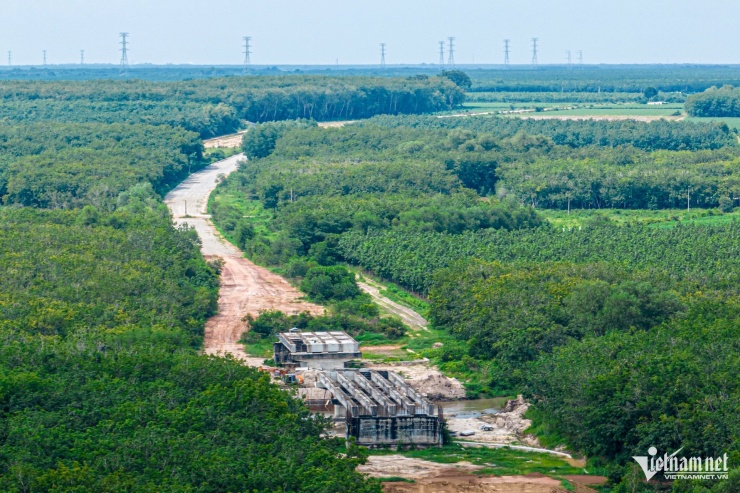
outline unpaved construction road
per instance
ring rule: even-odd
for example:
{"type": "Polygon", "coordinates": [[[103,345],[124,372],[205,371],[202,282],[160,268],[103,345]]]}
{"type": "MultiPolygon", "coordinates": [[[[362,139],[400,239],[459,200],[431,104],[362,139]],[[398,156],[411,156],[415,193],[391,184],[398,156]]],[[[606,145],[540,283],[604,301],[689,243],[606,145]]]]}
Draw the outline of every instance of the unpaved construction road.
{"type": "Polygon", "coordinates": [[[206,354],[232,355],[252,365],[261,365],[262,358],[250,358],[238,342],[246,327],[243,319],[247,314],[258,315],[260,311],[275,309],[292,315],[305,311],[315,314],[322,314],[325,308],[302,300],[302,294],[284,279],[264,268],[257,266],[245,258],[242,253],[219,234],[207,213],[208,198],[221,178],[236,170],[239,162],[245,158],[241,154],[216,163],[190,176],[166,196],[165,200],[177,225],[185,224],[195,228],[202,241],[202,253],[208,258],[221,257],[224,262],[222,271],[217,315],[208,320],[205,327],[204,350],[206,354]]]}
{"type": "Polygon", "coordinates": [[[358,285],[360,289],[369,294],[375,303],[376,303],[389,313],[398,316],[407,325],[414,330],[422,330],[427,328],[428,322],[420,315],[415,311],[399,304],[381,295],[380,290],[385,288],[383,286],[372,281],[366,278],[364,282],[358,281],[358,285]]]}

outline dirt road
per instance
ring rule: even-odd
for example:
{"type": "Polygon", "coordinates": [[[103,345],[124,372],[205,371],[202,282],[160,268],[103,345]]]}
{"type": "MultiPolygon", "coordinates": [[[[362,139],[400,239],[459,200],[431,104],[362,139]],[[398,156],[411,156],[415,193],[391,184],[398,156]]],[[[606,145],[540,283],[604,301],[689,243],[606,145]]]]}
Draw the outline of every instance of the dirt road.
{"type": "Polygon", "coordinates": [[[357,470],[369,476],[378,478],[401,477],[414,480],[414,483],[394,482],[384,482],[383,486],[386,493],[466,493],[471,492],[541,493],[566,492],[559,481],[539,474],[520,476],[477,476],[473,473],[483,468],[467,462],[444,464],[418,459],[407,458],[400,455],[388,455],[386,456],[371,456],[366,464],[359,466],[357,470]]]}
{"type": "Polygon", "coordinates": [[[196,229],[202,241],[202,252],[208,258],[221,257],[224,262],[222,272],[217,315],[208,320],[205,327],[204,348],[206,354],[230,354],[252,365],[260,365],[263,359],[248,357],[238,340],[246,329],[243,317],[248,314],[257,315],[263,310],[276,309],[292,314],[308,311],[315,314],[323,313],[323,307],[301,300],[302,294],[281,277],[247,260],[240,251],[221,236],[213,225],[207,212],[208,197],[215,188],[221,176],[225,176],[237,169],[239,161],[245,158],[242,154],[216,163],[192,175],[166,196],[165,202],[170,209],[176,224],[186,224],[196,229]]]}
{"type": "Polygon", "coordinates": [[[422,330],[427,328],[428,323],[423,317],[413,310],[397,303],[381,295],[380,290],[382,286],[366,278],[364,282],[357,282],[360,289],[369,294],[375,303],[376,303],[389,313],[398,316],[407,325],[413,330],[422,330]]]}
{"type": "Polygon", "coordinates": [[[204,142],[204,146],[206,149],[213,148],[235,148],[240,146],[242,142],[243,136],[247,131],[242,131],[237,133],[233,134],[206,140],[204,142]]]}

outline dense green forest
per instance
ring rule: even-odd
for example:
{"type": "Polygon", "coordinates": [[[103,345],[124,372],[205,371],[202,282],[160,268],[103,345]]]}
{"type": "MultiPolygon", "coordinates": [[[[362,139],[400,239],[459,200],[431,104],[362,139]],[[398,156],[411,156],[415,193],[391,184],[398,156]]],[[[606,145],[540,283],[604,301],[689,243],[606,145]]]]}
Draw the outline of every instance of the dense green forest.
{"type": "Polygon", "coordinates": [[[473,81],[472,92],[549,92],[553,93],[586,92],[597,94],[607,92],[620,92],[643,93],[649,86],[666,93],[674,92],[693,93],[700,92],[712,86],[721,86],[726,84],[740,85],[740,68],[728,66],[677,65],[669,66],[632,65],[613,66],[586,66],[571,70],[565,66],[539,67],[536,71],[529,67],[518,67],[513,70],[471,70],[467,71],[473,81]]]}
{"type": "MultiPolygon", "coordinates": [[[[469,395],[524,393],[535,403],[532,414],[537,432],[550,444],[565,444],[609,465],[615,485],[629,469],[623,465],[652,445],[671,451],[683,446],[693,454],[740,454],[736,416],[740,409],[740,389],[729,375],[736,364],[740,227],[736,221],[714,226],[677,225],[669,228],[637,224],[620,225],[597,215],[580,229],[553,228],[536,208],[651,208],[693,206],[714,207],[712,215],[733,209],[736,186],[738,153],[734,134],[721,124],[615,122],[530,121],[501,118],[447,118],[395,116],[375,118],[339,129],[320,129],[305,123],[263,124],[244,140],[243,149],[252,159],[221,184],[211,205],[214,221],[256,261],[273,266],[299,282],[306,276],[306,266],[353,264],[429,299],[432,325],[449,332],[457,341],[423,352],[444,370],[469,378],[469,395]]],[[[264,320],[266,333],[292,322],[264,320]]]]}
{"type": "Polygon", "coordinates": [[[379,116],[357,124],[377,127],[399,129],[403,130],[407,127],[427,129],[458,129],[476,133],[490,134],[495,138],[510,138],[522,133],[532,136],[544,136],[550,138],[555,144],[575,148],[591,146],[606,147],[616,147],[629,146],[645,151],[666,150],[694,150],[717,149],[734,143],[734,138],[728,127],[721,123],[708,123],[692,122],[688,124],[659,120],[648,123],[631,120],[610,121],[606,120],[595,121],[579,120],[541,120],[522,118],[483,117],[467,118],[440,118],[428,116],[386,117],[379,116]]]}
{"type": "Polygon", "coordinates": [[[196,132],[204,138],[234,132],[248,122],[256,122],[302,118],[320,121],[365,118],[378,114],[422,113],[454,108],[464,101],[464,92],[446,77],[376,78],[360,77],[344,78],[320,76],[261,77],[233,77],[157,83],[138,80],[56,82],[48,81],[0,81],[0,121],[8,123],[58,121],[84,123],[129,123],[162,124],[180,127],[196,132]]]}
{"type": "Polygon", "coordinates": [[[696,288],[707,285],[733,290],[738,274],[737,256],[740,227],[733,223],[721,226],[678,226],[674,228],[657,228],[639,225],[621,226],[596,222],[583,230],[565,231],[549,227],[513,232],[487,230],[456,235],[430,232],[349,232],[340,239],[339,248],[343,255],[390,279],[396,280],[413,290],[424,293],[433,285],[432,275],[439,269],[447,267],[457,261],[470,257],[492,261],[514,262],[519,261],[547,262],[552,261],[569,261],[581,263],[604,262],[617,263],[635,269],[661,268],[676,271],[675,275],[692,282],[696,288]]]}
{"type": "MultiPolygon", "coordinates": [[[[245,169],[243,182],[248,181],[250,192],[270,207],[302,197],[317,195],[338,196],[372,193],[397,194],[411,188],[430,194],[453,195],[463,187],[503,199],[508,198],[531,206],[557,209],[584,208],[590,209],[617,208],[651,209],[730,206],[740,191],[737,180],[738,150],[734,134],[724,124],[659,122],[645,123],[631,121],[599,122],[489,118],[379,117],[359,124],[339,129],[302,128],[279,139],[275,125],[258,126],[245,144],[245,152],[254,158],[272,156],[245,169]]],[[[350,203],[343,214],[354,207],[350,203]]]]}
{"type": "Polygon", "coordinates": [[[163,126],[113,124],[65,124],[52,122],[0,127],[0,204],[30,206],[56,209],[92,205],[100,209],[109,209],[114,207],[122,192],[138,184],[147,183],[157,192],[164,193],[190,173],[201,168],[207,164],[203,157],[203,146],[197,134],[180,129],[163,126]]]}
{"type": "MultiPolygon", "coordinates": [[[[0,490],[10,492],[76,491],[80,492],[203,491],[380,492],[379,485],[353,471],[364,455],[341,442],[321,438],[328,424],[320,417],[312,417],[303,404],[271,384],[268,378],[234,360],[198,355],[204,324],[217,308],[219,261],[205,262],[195,230],[175,228],[161,196],[185,176],[206,164],[198,134],[156,120],[154,125],[127,122],[126,107],[106,110],[109,123],[64,123],[67,113],[52,114],[48,122],[6,124],[0,131],[0,265],[0,490]]],[[[14,100],[21,106],[41,86],[19,87],[14,100]]],[[[58,86],[82,99],[79,85],[58,86]]],[[[24,122],[24,115],[17,113],[7,120],[24,122]]]]}
{"type": "MultiPolygon", "coordinates": [[[[359,70],[346,77],[316,75],[225,77],[223,69],[183,69],[168,75],[149,74],[171,82],[91,80],[64,83],[62,70],[27,77],[59,81],[1,81],[0,122],[0,491],[172,491],[379,492],[381,485],[354,472],[366,453],[323,436],[328,423],[237,360],[198,355],[205,318],[215,313],[220,263],[203,259],[195,231],[175,228],[161,197],[185,176],[207,164],[200,138],[234,131],[254,122],[242,145],[250,160],[220,184],[210,205],[214,223],[252,259],[290,277],[314,301],[328,305],[328,315],[267,313],[246,320],[251,329],[243,343],[261,342],[288,327],[345,329],[362,340],[407,340],[405,325],[382,315],[345,264],[353,264],[426,298],[432,325],[447,334],[443,345],[419,350],[446,371],[466,379],[469,396],[525,394],[532,402],[533,429],[548,446],[565,445],[608,469],[615,491],[625,491],[630,458],[653,446],[699,456],[729,454],[734,468],[740,459],[738,363],[740,226],[731,220],[714,226],[616,224],[596,214],[580,228],[553,227],[541,210],[707,208],[707,214],[731,213],[739,196],[737,135],[722,123],[534,120],[494,117],[463,118],[407,115],[453,109],[464,101],[466,89],[490,101],[578,98],[629,101],[657,97],[676,100],[711,87],[740,83],[738,69],[723,67],[585,67],[579,70],[541,69],[439,74],[438,70],[359,70]],[[315,121],[370,118],[335,130],[318,128],[315,121]]],[[[727,493],[723,485],[675,483],[674,492],[727,493]]],[[[8,69],[0,77],[25,77],[8,69]]]]}
{"type": "Polygon", "coordinates": [[[686,112],[691,116],[702,117],[740,117],[740,89],[730,86],[724,86],[719,88],[715,87],[710,88],[701,93],[692,95],[687,98],[685,105],[686,112]]]}

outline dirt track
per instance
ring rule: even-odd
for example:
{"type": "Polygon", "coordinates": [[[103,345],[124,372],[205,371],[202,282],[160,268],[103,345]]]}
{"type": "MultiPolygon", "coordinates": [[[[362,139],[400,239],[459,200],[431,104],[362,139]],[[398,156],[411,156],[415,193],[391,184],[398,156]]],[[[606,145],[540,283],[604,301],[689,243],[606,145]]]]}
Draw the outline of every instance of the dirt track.
{"type": "Polygon", "coordinates": [[[415,311],[409,308],[403,306],[381,295],[379,290],[384,287],[366,278],[365,282],[357,282],[360,289],[369,294],[375,302],[388,312],[401,318],[405,324],[414,330],[422,330],[427,328],[428,322],[420,315],[415,311]]]}
{"type": "Polygon", "coordinates": [[[442,464],[424,460],[404,457],[400,455],[389,455],[385,456],[371,456],[366,464],[358,467],[358,471],[377,478],[400,477],[414,480],[414,483],[392,482],[383,483],[385,493],[482,493],[495,492],[518,493],[558,493],[566,491],[559,481],[539,474],[533,474],[525,476],[489,476],[479,477],[472,474],[483,467],[464,462],[442,464]]]}
{"type": "Polygon", "coordinates": [[[317,314],[323,313],[323,307],[300,300],[302,294],[281,277],[247,260],[239,250],[221,237],[207,214],[207,202],[210,194],[216,186],[220,175],[227,175],[237,169],[238,163],[244,156],[239,155],[216,163],[192,175],[166,196],[165,202],[170,209],[176,224],[187,224],[197,230],[202,242],[202,252],[207,258],[221,257],[224,262],[222,273],[217,315],[208,320],[205,328],[204,347],[206,354],[230,354],[252,365],[261,364],[262,358],[249,358],[238,341],[246,328],[242,318],[248,314],[257,315],[261,310],[276,309],[291,314],[307,311],[317,314]]]}
{"type": "Polygon", "coordinates": [[[237,133],[220,137],[215,138],[204,141],[204,146],[206,149],[213,148],[235,148],[240,146],[242,142],[243,136],[247,131],[242,131],[237,133]]]}

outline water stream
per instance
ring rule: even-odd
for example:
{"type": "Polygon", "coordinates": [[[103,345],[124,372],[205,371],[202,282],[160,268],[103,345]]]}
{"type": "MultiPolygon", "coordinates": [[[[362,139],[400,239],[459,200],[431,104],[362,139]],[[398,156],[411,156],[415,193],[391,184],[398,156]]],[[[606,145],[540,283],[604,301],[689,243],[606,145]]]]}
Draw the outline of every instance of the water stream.
{"type": "Polygon", "coordinates": [[[445,417],[470,418],[476,418],[484,415],[497,414],[503,407],[509,398],[502,397],[471,400],[449,401],[435,403],[443,407],[445,417]]]}

